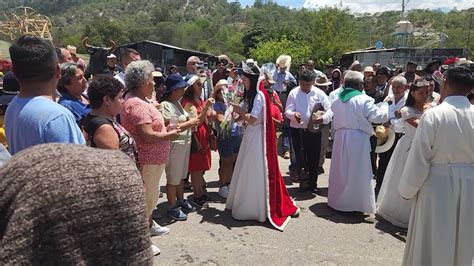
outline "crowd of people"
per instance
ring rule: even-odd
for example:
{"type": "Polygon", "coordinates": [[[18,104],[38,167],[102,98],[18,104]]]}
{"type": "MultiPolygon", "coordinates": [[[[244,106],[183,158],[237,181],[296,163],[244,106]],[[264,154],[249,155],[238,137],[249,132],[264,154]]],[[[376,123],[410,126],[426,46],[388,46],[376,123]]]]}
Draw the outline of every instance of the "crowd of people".
{"type": "MultiPolygon", "coordinates": [[[[404,264],[468,265],[472,263],[474,247],[473,175],[474,171],[474,75],[465,61],[447,65],[435,60],[421,70],[415,62],[408,62],[404,69],[394,70],[376,63],[364,68],[357,60],[346,70],[332,65],[326,66],[325,73],[316,69],[314,60],[309,60],[291,73],[291,56],[281,55],[272,63],[260,65],[252,58],[235,65],[228,56],[219,56],[213,72],[208,71],[199,57],[191,56],[186,63],[186,73],[180,74],[176,65],[166,70],[142,58],[138,51],[129,48],[121,50],[119,67],[115,54],[106,55],[106,71],[90,76],[89,66],[77,56],[75,47],[57,48],[47,41],[34,36],[23,36],[10,47],[13,78],[16,89],[4,84],[4,91],[18,91],[6,105],[4,145],[12,156],[0,170],[3,179],[0,190],[9,192],[0,196],[1,228],[7,228],[0,232],[0,261],[8,264],[30,262],[36,252],[47,262],[138,262],[160,253],[159,247],[151,244],[150,237],[168,234],[170,230],[154,221],[153,214],[160,197],[160,179],[166,178],[167,216],[172,220],[185,221],[189,214],[204,206],[211,200],[207,193],[205,175],[213,163],[219,163],[219,196],[226,199],[226,208],[236,220],[267,221],[282,232],[292,217],[298,217],[300,210],[287,191],[278,162],[278,156],[290,160],[289,179],[300,184],[300,193],[319,193],[318,176],[323,173],[326,156],[331,156],[327,205],[338,211],[377,214],[394,225],[408,229],[404,264]],[[116,241],[105,249],[102,261],[92,248],[81,254],[76,249],[85,248],[77,241],[60,241],[59,233],[52,239],[42,239],[39,231],[34,238],[19,235],[18,227],[34,226],[34,230],[46,230],[48,219],[37,219],[37,224],[27,224],[21,219],[49,208],[61,208],[59,200],[48,205],[48,192],[68,200],[86,199],[103,212],[95,216],[89,208],[82,211],[92,219],[81,220],[84,230],[94,222],[106,227],[105,219],[133,219],[136,228],[124,228],[130,238],[137,234],[132,246],[116,241]],[[29,175],[48,190],[40,204],[25,205],[29,212],[22,212],[21,198],[39,188],[19,186],[18,182],[28,183],[29,175]],[[101,197],[122,198],[128,204],[108,206],[101,197]],[[109,184],[103,177],[90,186],[84,181],[101,176],[110,177],[109,184]],[[131,199],[126,196],[128,186],[135,195],[141,186],[141,195],[131,199]],[[211,151],[217,151],[220,161],[212,162],[211,151]],[[63,250],[65,254],[48,257],[48,252],[63,250]],[[193,190],[189,201],[184,196],[186,189],[193,190]],[[51,174],[37,165],[50,165],[51,174]],[[64,182],[71,182],[71,188],[63,188],[64,182]],[[60,193],[60,189],[71,191],[71,195],[60,193]],[[111,260],[113,253],[121,255],[111,260]],[[71,162],[84,170],[75,169],[71,162]]],[[[70,234],[95,243],[111,237],[106,229],[100,234],[70,234]]],[[[65,217],[52,221],[68,235],[65,217]]]]}

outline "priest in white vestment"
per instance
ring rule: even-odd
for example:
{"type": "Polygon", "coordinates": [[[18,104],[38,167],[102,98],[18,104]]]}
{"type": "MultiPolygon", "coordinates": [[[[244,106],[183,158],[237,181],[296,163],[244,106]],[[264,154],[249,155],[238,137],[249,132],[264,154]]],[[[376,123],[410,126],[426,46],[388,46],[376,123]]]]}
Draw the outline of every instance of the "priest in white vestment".
{"type": "Polygon", "coordinates": [[[362,93],[363,85],[363,73],[352,71],[347,71],[344,80],[344,88],[332,105],[331,110],[333,114],[333,127],[335,133],[329,177],[328,200],[328,205],[336,210],[349,212],[356,211],[367,213],[375,213],[376,210],[374,189],[372,185],[373,172],[372,171],[370,155],[371,148],[369,138],[374,134],[372,123],[383,123],[389,121],[388,104],[384,103],[378,108],[374,103],[374,99],[362,93]]]}
{"type": "Polygon", "coordinates": [[[471,105],[466,96],[474,85],[474,78],[471,70],[464,67],[456,67],[446,71],[446,76],[441,88],[441,95],[442,103],[436,107],[427,110],[421,118],[408,156],[406,165],[399,184],[399,191],[402,197],[407,199],[414,198],[414,203],[411,211],[408,234],[403,262],[404,265],[472,265],[474,261],[474,124],[474,106],[471,105]]]}

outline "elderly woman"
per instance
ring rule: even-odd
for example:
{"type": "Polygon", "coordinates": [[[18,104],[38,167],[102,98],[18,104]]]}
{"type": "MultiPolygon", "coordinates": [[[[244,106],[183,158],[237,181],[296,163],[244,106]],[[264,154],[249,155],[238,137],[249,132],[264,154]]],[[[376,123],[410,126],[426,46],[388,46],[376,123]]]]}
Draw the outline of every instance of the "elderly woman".
{"type": "MultiPolygon", "coordinates": [[[[211,131],[209,123],[205,118],[197,127],[193,129],[193,133],[195,141],[199,142],[200,150],[191,151],[189,159],[188,171],[191,176],[191,181],[193,189],[193,202],[202,207],[208,199],[203,190],[203,178],[205,171],[210,170],[211,166],[210,132],[211,131]]],[[[200,115],[205,107],[206,102],[201,97],[203,86],[201,79],[195,75],[191,75],[187,80],[188,86],[182,99],[181,98],[181,103],[185,111],[189,113],[191,117],[194,117],[200,115]]],[[[206,115],[209,116],[210,112],[206,115]]]]}
{"type": "Polygon", "coordinates": [[[75,63],[67,62],[60,65],[61,71],[61,77],[58,83],[58,91],[62,94],[58,102],[60,104],[72,112],[77,123],[80,124],[80,120],[88,114],[91,111],[87,97],[83,94],[85,90],[87,85],[87,81],[84,76],[84,72],[81,67],[81,66],[75,63]]]}
{"type": "Polygon", "coordinates": [[[175,129],[168,132],[161,114],[150,100],[154,90],[153,72],[154,68],[151,62],[144,60],[131,62],[125,70],[125,83],[129,93],[128,98],[126,99],[120,112],[122,125],[132,136],[136,140],[139,157],[140,169],[145,185],[146,212],[148,216],[152,235],[161,235],[169,232],[169,228],[161,227],[152,220],[152,213],[158,201],[159,195],[159,182],[167,163],[170,149],[170,140],[176,139],[179,134],[179,129],[175,129]]]}
{"type": "Polygon", "coordinates": [[[167,214],[170,218],[179,221],[183,221],[187,219],[187,212],[195,211],[195,208],[188,203],[184,198],[184,180],[187,176],[191,146],[191,128],[197,126],[203,122],[209,109],[213,102],[212,97],[208,100],[202,110],[201,114],[190,119],[188,112],[182,106],[180,101],[184,94],[185,90],[188,85],[179,74],[170,74],[165,81],[166,89],[162,97],[163,115],[166,122],[169,128],[179,128],[181,132],[179,137],[171,143],[170,159],[166,167],[167,187],[167,195],[169,206],[167,214]]]}

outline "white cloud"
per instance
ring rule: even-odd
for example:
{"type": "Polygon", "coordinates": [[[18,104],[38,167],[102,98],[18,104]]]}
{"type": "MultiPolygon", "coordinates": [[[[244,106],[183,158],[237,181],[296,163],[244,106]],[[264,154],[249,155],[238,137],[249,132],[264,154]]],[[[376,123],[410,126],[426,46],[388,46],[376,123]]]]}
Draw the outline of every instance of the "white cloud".
{"type": "MultiPolygon", "coordinates": [[[[347,7],[354,13],[372,13],[390,10],[401,10],[402,1],[398,0],[323,0],[305,0],[303,6],[305,8],[318,8],[328,6],[332,7],[335,6],[340,6],[340,2],[342,2],[343,7],[347,7]]],[[[410,0],[406,6],[406,10],[415,9],[433,9],[450,10],[454,8],[460,10],[473,8],[474,4],[472,0],[445,0],[441,1],[437,0],[410,0]]]]}

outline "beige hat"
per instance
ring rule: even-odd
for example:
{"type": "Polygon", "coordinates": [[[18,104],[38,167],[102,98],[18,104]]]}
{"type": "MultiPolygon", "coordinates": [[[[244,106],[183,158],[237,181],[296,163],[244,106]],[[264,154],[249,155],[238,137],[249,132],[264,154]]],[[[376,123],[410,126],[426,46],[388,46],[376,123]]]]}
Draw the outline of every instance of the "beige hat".
{"type": "Polygon", "coordinates": [[[154,78],[157,77],[163,77],[163,74],[159,71],[154,71],[153,70],[152,75],[154,78]]]}
{"type": "Polygon", "coordinates": [[[366,72],[375,73],[374,69],[372,68],[374,67],[369,66],[365,67],[364,72],[365,73],[366,72]]]}
{"type": "Polygon", "coordinates": [[[377,145],[375,151],[375,153],[383,153],[391,149],[395,141],[395,132],[390,128],[380,125],[375,128],[375,135],[377,138],[377,145]]]}
{"type": "Polygon", "coordinates": [[[359,66],[360,68],[361,64],[358,60],[355,60],[349,67],[349,68],[347,69],[352,70],[357,66],[359,66]]]}
{"type": "Polygon", "coordinates": [[[228,84],[227,80],[223,79],[219,80],[216,84],[215,86],[214,84],[213,93],[219,92],[218,91],[224,86],[228,86],[228,84]]]}
{"type": "Polygon", "coordinates": [[[316,86],[328,86],[332,84],[333,83],[329,80],[328,79],[326,75],[323,75],[316,79],[316,80],[314,84],[316,86]]]}
{"type": "Polygon", "coordinates": [[[276,65],[280,68],[284,68],[285,70],[289,71],[291,66],[291,60],[292,60],[291,56],[287,55],[280,55],[277,59],[276,61],[276,65]]]}
{"type": "Polygon", "coordinates": [[[67,45],[66,49],[70,52],[69,53],[76,55],[77,53],[77,49],[76,47],[71,45],[67,45]]]}

